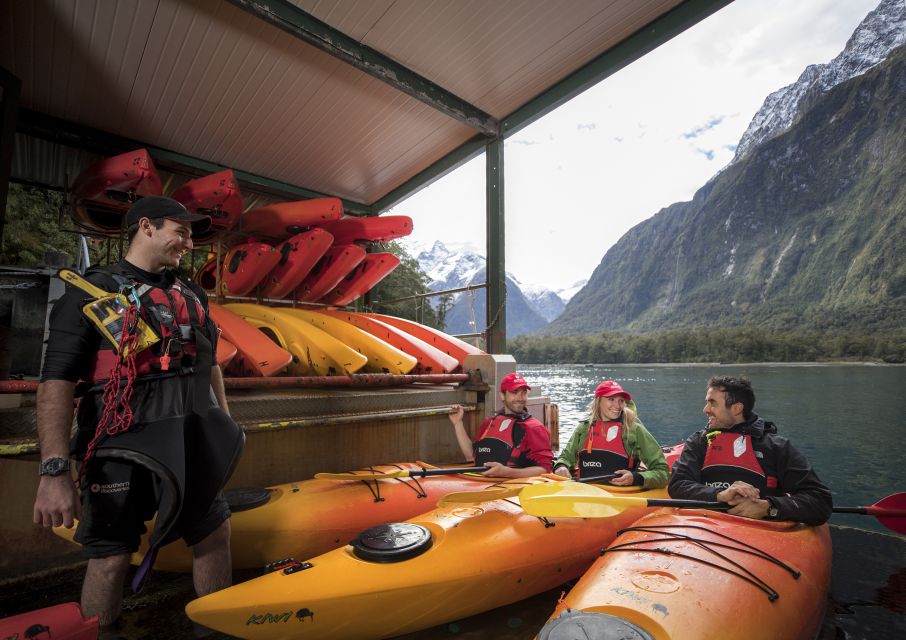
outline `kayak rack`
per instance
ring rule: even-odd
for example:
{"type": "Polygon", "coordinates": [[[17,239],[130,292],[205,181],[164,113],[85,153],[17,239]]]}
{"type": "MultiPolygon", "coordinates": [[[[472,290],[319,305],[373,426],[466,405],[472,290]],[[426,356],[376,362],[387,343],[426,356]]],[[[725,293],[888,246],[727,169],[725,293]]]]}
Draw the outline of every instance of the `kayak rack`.
{"type": "MultiPolygon", "coordinates": [[[[413,375],[377,374],[355,374],[344,376],[269,377],[224,378],[225,389],[255,389],[341,386],[342,387],[377,387],[419,383],[436,384],[469,382],[471,378],[470,374],[462,373],[460,374],[429,374],[413,375]]],[[[39,384],[38,380],[0,380],[0,394],[35,393],[39,384]]]]}

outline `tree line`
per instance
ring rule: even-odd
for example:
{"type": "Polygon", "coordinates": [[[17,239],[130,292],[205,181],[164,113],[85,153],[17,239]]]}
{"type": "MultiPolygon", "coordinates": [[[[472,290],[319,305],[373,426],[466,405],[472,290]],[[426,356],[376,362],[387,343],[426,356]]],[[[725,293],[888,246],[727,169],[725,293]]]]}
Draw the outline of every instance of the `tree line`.
{"type": "Polygon", "coordinates": [[[617,363],[696,362],[808,362],[842,360],[906,363],[906,330],[866,335],[861,333],[838,331],[831,333],[803,329],[781,332],[759,328],[717,328],[713,329],[687,328],[639,334],[612,332],[580,336],[521,336],[508,341],[508,350],[518,362],[532,364],[584,363],[612,364],[617,363]]]}

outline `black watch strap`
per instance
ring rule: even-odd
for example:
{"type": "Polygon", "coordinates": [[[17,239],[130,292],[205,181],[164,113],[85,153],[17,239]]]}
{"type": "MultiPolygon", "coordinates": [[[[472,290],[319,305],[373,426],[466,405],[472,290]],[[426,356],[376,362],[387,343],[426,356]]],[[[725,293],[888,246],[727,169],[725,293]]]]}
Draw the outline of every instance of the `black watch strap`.
{"type": "Polygon", "coordinates": [[[60,457],[52,457],[41,462],[39,466],[39,476],[58,476],[69,472],[70,468],[70,464],[68,459],[60,457]]]}

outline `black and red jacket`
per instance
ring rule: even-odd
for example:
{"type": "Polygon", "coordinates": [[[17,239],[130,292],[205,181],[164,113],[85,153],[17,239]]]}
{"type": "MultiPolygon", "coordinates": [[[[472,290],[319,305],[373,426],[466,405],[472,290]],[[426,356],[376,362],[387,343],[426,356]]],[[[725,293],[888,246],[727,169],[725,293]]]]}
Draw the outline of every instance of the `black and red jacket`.
{"type": "Polygon", "coordinates": [[[808,461],[786,438],[777,434],[776,426],[753,414],[749,419],[727,430],[715,432],[703,429],[693,434],[686,440],[683,452],[673,465],[668,490],[672,498],[714,501],[718,493],[737,480],[759,487],[763,498],[769,498],[778,509],[778,519],[797,521],[812,525],[826,522],[832,511],[832,498],[829,489],[821,482],[808,461]]]}

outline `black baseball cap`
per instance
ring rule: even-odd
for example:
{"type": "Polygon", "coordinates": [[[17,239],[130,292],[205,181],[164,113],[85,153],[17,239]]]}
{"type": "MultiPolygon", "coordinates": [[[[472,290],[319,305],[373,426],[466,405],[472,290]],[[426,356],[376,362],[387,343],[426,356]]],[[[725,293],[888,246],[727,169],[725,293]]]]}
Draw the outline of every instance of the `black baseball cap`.
{"type": "Polygon", "coordinates": [[[126,218],[126,224],[127,228],[135,224],[142,218],[163,218],[190,223],[194,234],[201,233],[209,229],[211,225],[211,219],[208,215],[190,213],[183,204],[171,198],[160,196],[146,196],[137,201],[128,211],[126,218]]]}

